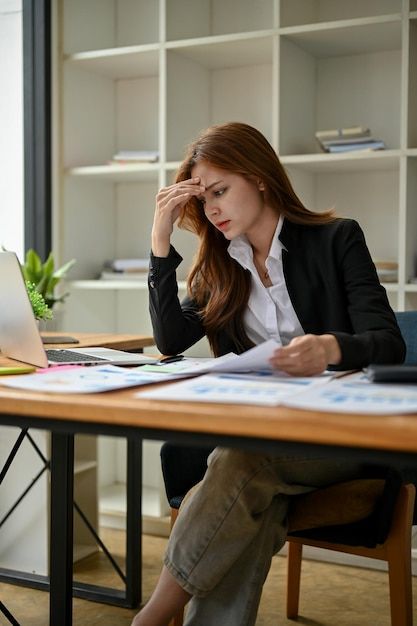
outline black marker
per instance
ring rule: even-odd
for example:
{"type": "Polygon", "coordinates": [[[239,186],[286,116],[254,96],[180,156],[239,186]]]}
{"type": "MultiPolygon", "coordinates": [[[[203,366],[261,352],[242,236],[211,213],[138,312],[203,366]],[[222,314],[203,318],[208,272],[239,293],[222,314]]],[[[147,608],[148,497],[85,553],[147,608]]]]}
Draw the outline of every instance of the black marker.
{"type": "Polygon", "coordinates": [[[174,356],[169,356],[161,358],[157,363],[162,365],[172,363],[183,360],[185,358],[184,355],[172,355],[174,356]]]}

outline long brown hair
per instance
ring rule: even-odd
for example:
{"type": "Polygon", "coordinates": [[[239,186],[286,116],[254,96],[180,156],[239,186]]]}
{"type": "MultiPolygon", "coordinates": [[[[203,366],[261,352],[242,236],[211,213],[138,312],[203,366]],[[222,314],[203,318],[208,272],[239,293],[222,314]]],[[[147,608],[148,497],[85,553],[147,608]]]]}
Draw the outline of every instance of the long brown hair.
{"type": "MultiPolygon", "coordinates": [[[[250,293],[250,274],[228,255],[227,249],[229,242],[206,218],[198,200],[194,196],[184,206],[180,215],[179,226],[196,234],[199,239],[199,246],[188,279],[188,292],[199,305],[208,340],[215,355],[219,354],[218,335],[221,330],[226,331],[240,352],[252,345],[244,330],[243,315],[250,293]]],[[[176,183],[191,178],[191,169],[199,162],[204,161],[218,168],[226,170],[250,180],[261,180],[265,188],[264,194],[265,202],[291,222],[310,225],[327,223],[336,220],[333,211],[315,213],[306,208],[296,194],[277,155],[265,137],[253,127],[242,123],[233,122],[209,127],[189,146],[184,160],[177,173],[176,183]]]]}

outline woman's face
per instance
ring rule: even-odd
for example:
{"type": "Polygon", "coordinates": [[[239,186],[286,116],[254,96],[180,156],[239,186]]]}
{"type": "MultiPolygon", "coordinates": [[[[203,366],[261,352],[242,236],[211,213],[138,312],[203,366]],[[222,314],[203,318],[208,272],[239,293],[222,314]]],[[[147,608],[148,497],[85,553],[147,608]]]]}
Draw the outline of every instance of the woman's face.
{"type": "Polygon", "coordinates": [[[222,232],[225,238],[230,240],[240,235],[246,235],[250,240],[252,232],[254,234],[261,229],[270,215],[271,209],[265,205],[264,198],[260,188],[262,185],[261,181],[257,184],[227,170],[217,168],[207,162],[203,161],[196,164],[191,170],[192,178],[200,177],[200,184],[206,188],[198,198],[203,203],[205,216],[216,228],[222,232]]]}

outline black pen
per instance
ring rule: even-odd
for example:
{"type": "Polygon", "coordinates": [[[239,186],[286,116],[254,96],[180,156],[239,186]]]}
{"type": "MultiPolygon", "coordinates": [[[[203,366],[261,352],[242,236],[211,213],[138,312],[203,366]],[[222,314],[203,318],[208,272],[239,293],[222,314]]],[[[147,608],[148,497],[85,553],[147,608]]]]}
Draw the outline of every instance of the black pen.
{"type": "Polygon", "coordinates": [[[157,363],[161,365],[168,364],[183,360],[185,358],[184,355],[172,355],[174,356],[169,356],[161,358],[157,363]]]}

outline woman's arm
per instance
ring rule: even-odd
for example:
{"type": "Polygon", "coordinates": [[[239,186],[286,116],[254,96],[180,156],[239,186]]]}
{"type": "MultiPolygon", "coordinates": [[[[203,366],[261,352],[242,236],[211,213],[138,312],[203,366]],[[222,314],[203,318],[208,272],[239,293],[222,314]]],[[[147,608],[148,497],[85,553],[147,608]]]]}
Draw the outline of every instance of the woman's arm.
{"type": "Polygon", "coordinates": [[[361,228],[354,220],[343,220],[340,232],[340,241],[337,249],[341,275],[346,293],[347,301],[347,308],[354,333],[334,332],[342,351],[342,364],[345,369],[365,367],[371,363],[402,363],[405,357],[405,345],[394,314],[389,304],[385,289],[381,286],[361,228]]]}
{"type": "Polygon", "coordinates": [[[204,336],[205,332],[195,303],[187,296],[180,304],[178,296],[178,287],[176,277],[176,269],[183,259],[171,245],[168,256],[163,258],[157,257],[151,253],[148,281],[149,293],[149,308],[156,344],[161,353],[167,355],[177,354],[183,351],[195,343],[204,336]]]}
{"type": "Polygon", "coordinates": [[[161,353],[168,355],[179,353],[191,346],[205,335],[195,303],[190,298],[186,298],[181,305],[178,298],[178,287],[176,277],[176,269],[183,259],[171,245],[171,238],[175,222],[181,209],[191,197],[200,195],[204,189],[200,184],[200,178],[193,178],[161,189],[156,196],[156,203],[152,233],[152,247],[148,282],[150,302],[150,312],[156,344],[161,353]]]}
{"type": "Polygon", "coordinates": [[[354,220],[340,220],[327,226],[306,228],[290,226],[296,237],[286,242],[290,250],[287,267],[293,301],[297,303],[297,313],[307,335],[291,340],[289,345],[277,351],[272,361],[274,366],[294,375],[310,375],[318,373],[328,366],[333,366],[338,369],[359,369],[371,363],[396,363],[404,361],[405,346],[393,312],[388,302],[385,290],[380,284],[361,229],[354,220]],[[297,242],[297,254],[292,253],[296,250],[293,241],[297,242]]]}
{"type": "Polygon", "coordinates": [[[152,251],[155,256],[163,258],[168,256],[170,249],[171,237],[173,230],[174,224],[178,217],[181,210],[191,197],[200,195],[204,190],[204,186],[200,185],[200,177],[195,177],[160,189],[156,197],[156,204],[152,232],[152,251]]]}

